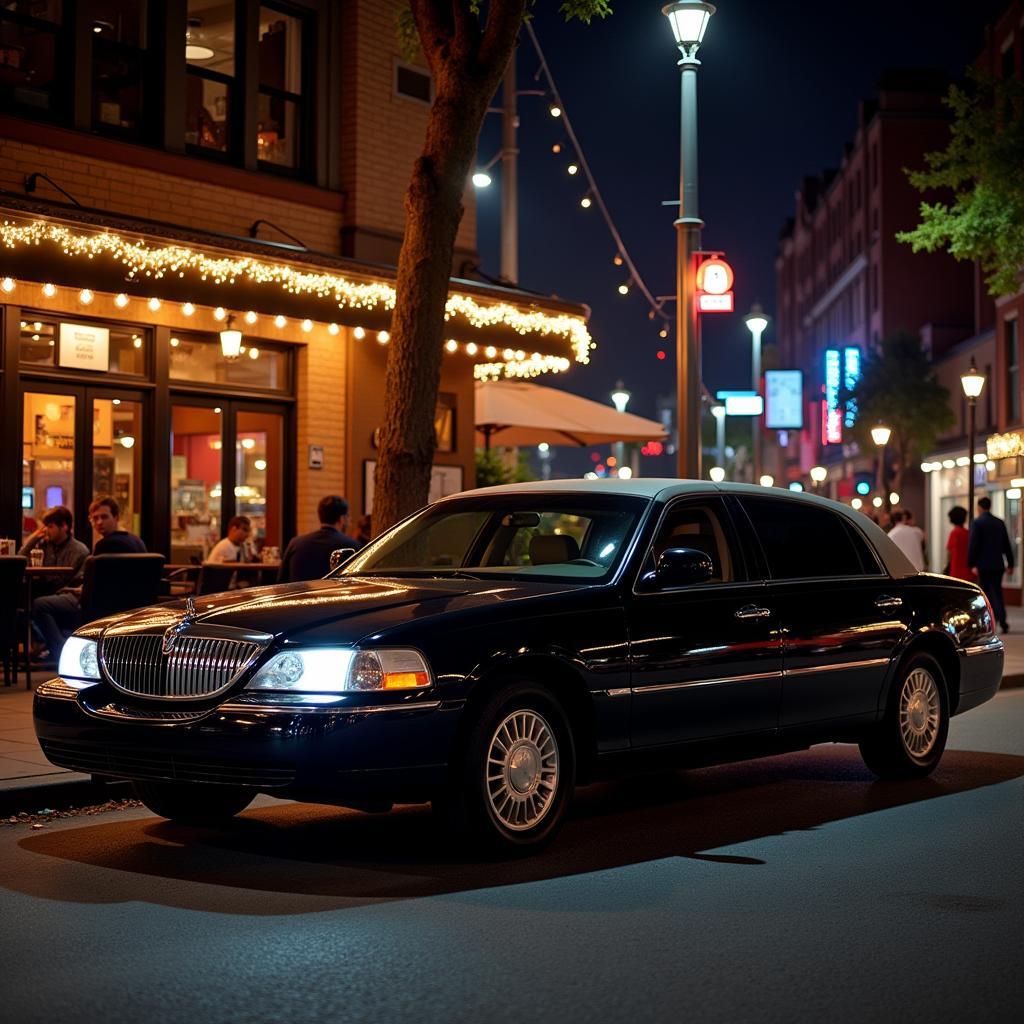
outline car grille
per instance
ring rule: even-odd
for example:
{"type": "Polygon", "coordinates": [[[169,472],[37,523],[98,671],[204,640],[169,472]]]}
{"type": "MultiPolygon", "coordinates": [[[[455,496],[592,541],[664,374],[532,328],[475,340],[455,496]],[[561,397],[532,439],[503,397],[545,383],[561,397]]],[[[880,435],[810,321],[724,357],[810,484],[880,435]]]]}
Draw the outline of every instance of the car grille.
{"type": "Polygon", "coordinates": [[[108,748],[42,739],[40,744],[46,756],[56,765],[85,773],[132,779],[147,779],[167,781],[214,783],[252,786],[263,789],[287,786],[295,780],[294,766],[229,763],[177,753],[165,753],[146,750],[108,748]]]}
{"type": "Polygon", "coordinates": [[[100,654],[103,667],[111,682],[121,690],[139,696],[161,698],[200,698],[212,696],[229,688],[253,662],[265,645],[257,642],[219,637],[181,635],[175,638],[171,653],[164,653],[162,634],[130,634],[105,636],[101,643],[100,654]]]}

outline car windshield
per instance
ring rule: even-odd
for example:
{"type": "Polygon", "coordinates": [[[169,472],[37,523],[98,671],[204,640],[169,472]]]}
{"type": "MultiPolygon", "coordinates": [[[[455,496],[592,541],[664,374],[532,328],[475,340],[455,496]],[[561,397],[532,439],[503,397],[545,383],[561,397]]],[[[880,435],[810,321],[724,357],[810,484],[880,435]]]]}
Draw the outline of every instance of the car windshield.
{"type": "Polygon", "coordinates": [[[649,502],[640,497],[609,495],[540,494],[523,492],[450,500],[431,506],[368,545],[336,572],[340,576],[360,575],[498,578],[539,578],[568,582],[601,582],[612,577],[649,502]]]}

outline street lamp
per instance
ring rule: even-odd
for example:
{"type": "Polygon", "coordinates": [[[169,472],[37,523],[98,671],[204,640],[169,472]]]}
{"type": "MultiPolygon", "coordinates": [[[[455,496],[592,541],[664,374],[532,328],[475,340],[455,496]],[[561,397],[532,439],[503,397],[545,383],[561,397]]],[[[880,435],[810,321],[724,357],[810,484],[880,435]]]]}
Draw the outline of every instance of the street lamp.
{"type": "Polygon", "coordinates": [[[716,422],[716,454],[718,466],[724,466],[725,460],[725,438],[726,416],[726,406],[722,403],[718,402],[711,405],[710,410],[716,422]]]}
{"type": "Polygon", "coordinates": [[[810,469],[809,474],[814,485],[815,493],[817,493],[821,484],[826,480],[828,473],[827,468],[822,466],[815,466],[810,469]]]}
{"type": "Polygon", "coordinates": [[[701,478],[701,376],[700,325],[695,296],[695,263],[700,244],[700,232],[703,225],[698,210],[697,111],[696,74],[700,65],[697,54],[715,6],[702,0],[675,0],[661,9],[669,20],[681,57],[678,63],[681,73],[681,142],[679,214],[675,222],[677,230],[677,346],[678,472],[681,477],[695,479],[701,478]]]}
{"type": "Polygon", "coordinates": [[[726,471],[722,466],[712,466],[709,471],[709,476],[712,482],[719,483],[725,479],[726,471]]]}
{"type": "MultiPolygon", "coordinates": [[[[752,388],[757,394],[761,394],[761,342],[763,333],[769,322],[759,303],[753,303],[750,312],[742,319],[751,333],[752,341],[752,388]]],[[[752,417],[754,470],[754,478],[761,476],[762,449],[761,425],[758,417],[752,417]]]]}
{"type": "Polygon", "coordinates": [[[968,402],[968,454],[970,461],[968,469],[968,521],[973,523],[974,513],[974,468],[976,416],[976,403],[982,392],[986,381],[985,376],[978,371],[972,360],[969,370],[960,377],[963,392],[968,402]]]}
{"type": "MultiPolygon", "coordinates": [[[[625,413],[629,402],[631,398],[631,394],[624,386],[623,382],[619,380],[610,395],[612,403],[619,413],[625,413]]],[[[618,467],[624,466],[625,461],[625,442],[617,440],[614,444],[618,467]]]]}
{"type": "MultiPolygon", "coordinates": [[[[872,439],[878,448],[877,492],[879,496],[885,494],[885,448],[890,438],[891,428],[878,422],[870,431],[872,439]]],[[[874,500],[875,507],[881,507],[884,498],[878,497],[874,500]]]]}
{"type": "Polygon", "coordinates": [[[764,474],[759,477],[759,482],[762,487],[773,487],[775,482],[774,477],[770,474],[764,474]]]}

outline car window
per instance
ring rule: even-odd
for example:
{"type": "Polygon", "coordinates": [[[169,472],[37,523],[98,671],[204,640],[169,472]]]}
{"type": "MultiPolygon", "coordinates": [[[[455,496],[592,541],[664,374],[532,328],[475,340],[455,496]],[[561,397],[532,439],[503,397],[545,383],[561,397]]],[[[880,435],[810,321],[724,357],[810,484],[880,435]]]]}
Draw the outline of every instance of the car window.
{"type": "Polygon", "coordinates": [[[430,507],[373,541],[340,569],[339,575],[441,575],[454,572],[482,577],[539,577],[572,581],[596,581],[608,579],[623,558],[649,500],[630,496],[556,494],[540,495],[526,493],[453,498],[430,507]]]}
{"type": "Polygon", "coordinates": [[[741,503],[750,519],[765,556],[771,578],[778,580],[863,575],[861,559],[844,523],[838,515],[829,510],[794,500],[742,496],[741,503]]]}
{"type": "Polygon", "coordinates": [[[867,541],[863,538],[855,526],[847,521],[843,523],[856,550],[860,560],[863,573],[867,575],[883,575],[878,559],[869,548],[867,541]]]}
{"type": "Polygon", "coordinates": [[[669,507],[660,524],[645,565],[645,571],[653,571],[661,554],[671,548],[688,548],[700,551],[711,558],[715,574],[701,585],[730,582],[744,579],[741,560],[738,556],[738,547],[730,519],[722,500],[710,499],[679,501],[669,507]]]}

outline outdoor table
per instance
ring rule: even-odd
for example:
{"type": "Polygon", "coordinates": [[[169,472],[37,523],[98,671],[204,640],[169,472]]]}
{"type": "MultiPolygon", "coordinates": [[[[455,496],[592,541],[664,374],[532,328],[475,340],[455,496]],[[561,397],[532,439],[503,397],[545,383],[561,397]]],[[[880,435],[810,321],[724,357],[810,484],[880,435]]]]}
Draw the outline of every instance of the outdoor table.
{"type": "Polygon", "coordinates": [[[25,655],[26,689],[31,689],[31,647],[32,635],[31,614],[33,599],[33,584],[35,580],[42,578],[71,578],[76,571],[72,566],[39,566],[27,565],[24,573],[26,592],[26,620],[25,655]]]}
{"type": "MultiPolygon", "coordinates": [[[[257,577],[257,583],[270,582],[275,582],[281,566],[281,562],[239,562],[237,563],[227,563],[237,572],[257,577]],[[263,578],[265,574],[271,578],[265,581],[263,578]]],[[[174,576],[183,577],[191,582],[193,590],[202,565],[191,563],[184,564],[178,563],[167,563],[164,568],[165,572],[165,579],[170,583],[170,577],[174,576]]]]}

